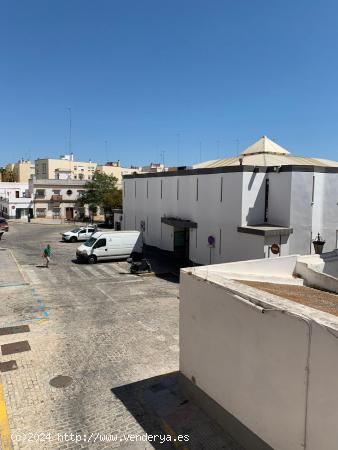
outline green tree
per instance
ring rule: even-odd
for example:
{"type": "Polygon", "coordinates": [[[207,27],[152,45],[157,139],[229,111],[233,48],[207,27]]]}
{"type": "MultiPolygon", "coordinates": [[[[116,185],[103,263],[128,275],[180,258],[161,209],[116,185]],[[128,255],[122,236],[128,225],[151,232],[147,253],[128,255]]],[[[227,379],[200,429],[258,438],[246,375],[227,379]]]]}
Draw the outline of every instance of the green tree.
{"type": "Polygon", "coordinates": [[[85,191],[79,200],[81,205],[88,204],[90,210],[95,214],[98,207],[103,208],[106,213],[111,211],[115,208],[120,208],[122,205],[122,192],[117,188],[116,184],[118,180],[114,177],[100,172],[95,172],[92,180],[89,181],[84,185],[85,191]]]}
{"type": "Polygon", "coordinates": [[[1,178],[0,176],[1,181],[6,182],[14,182],[15,180],[15,175],[13,171],[9,169],[4,168],[0,168],[0,170],[1,178]]]}

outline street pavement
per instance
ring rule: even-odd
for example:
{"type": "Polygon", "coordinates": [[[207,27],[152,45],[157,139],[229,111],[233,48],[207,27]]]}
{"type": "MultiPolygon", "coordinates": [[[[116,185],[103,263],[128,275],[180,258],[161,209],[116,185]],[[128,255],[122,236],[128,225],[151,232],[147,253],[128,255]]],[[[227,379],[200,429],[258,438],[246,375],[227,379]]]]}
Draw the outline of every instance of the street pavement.
{"type": "Polygon", "coordinates": [[[238,445],[182,394],[177,383],[179,346],[178,325],[178,285],[173,278],[130,275],[126,261],[108,261],[94,265],[77,264],[75,260],[76,244],[61,242],[60,233],[70,228],[66,225],[12,224],[0,243],[0,343],[2,352],[0,366],[2,400],[0,394],[0,429],[3,449],[107,449],[120,447],[126,449],[170,448],[193,449],[241,449],[238,445]],[[47,243],[51,244],[52,256],[49,270],[43,266],[42,252],[47,243]],[[169,436],[167,441],[144,442],[145,433],[169,436]],[[188,441],[178,442],[179,434],[188,436],[188,441]]]}

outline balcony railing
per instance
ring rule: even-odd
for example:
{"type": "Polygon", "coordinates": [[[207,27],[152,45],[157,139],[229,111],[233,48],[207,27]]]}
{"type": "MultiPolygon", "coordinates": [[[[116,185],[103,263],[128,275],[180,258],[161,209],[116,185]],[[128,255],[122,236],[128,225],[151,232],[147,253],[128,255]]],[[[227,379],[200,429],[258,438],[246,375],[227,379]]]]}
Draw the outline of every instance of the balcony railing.
{"type": "Polygon", "coordinates": [[[58,195],[54,194],[51,197],[51,201],[54,202],[62,202],[62,195],[58,195]]]}

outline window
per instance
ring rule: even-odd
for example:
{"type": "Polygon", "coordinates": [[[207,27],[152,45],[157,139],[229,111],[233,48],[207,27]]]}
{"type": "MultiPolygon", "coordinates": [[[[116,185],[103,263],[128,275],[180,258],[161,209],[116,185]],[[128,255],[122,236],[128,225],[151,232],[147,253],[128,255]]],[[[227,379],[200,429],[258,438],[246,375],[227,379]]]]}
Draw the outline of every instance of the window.
{"type": "Polygon", "coordinates": [[[53,190],[53,194],[58,195],[60,195],[61,191],[59,190],[53,190]]]}
{"type": "Polygon", "coordinates": [[[177,179],[177,200],[179,200],[179,179],[177,179]]]}
{"type": "Polygon", "coordinates": [[[161,184],[160,195],[161,200],[163,197],[163,180],[161,180],[161,184]]]}
{"type": "Polygon", "coordinates": [[[45,174],[47,173],[47,165],[48,164],[44,163],[42,165],[42,173],[45,174]]]}
{"type": "Polygon", "coordinates": [[[15,197],[18,198],[19,198],[20,194],[20,191],[15,191],[15,197]]]}
{"type": "Polygon", "coordinates": [[[36,192],[36,198],[44,198],[45,196],[45,190],[43,189],[37,189],[36,192]]]}
{"type": "Polygon", "coordinates": [[[42,217],[42,218],[46,217],[46,208],[37,208],[36,211],[36,216],[38,217],[42,217]]]}
{"type": "Polygon", "coordinates": [[[68,196],[72,195],[72,190],[68,189],[70,190],[66,190],[68,191],[66,192],[68,196]]]}
{"type": "Polygon", "coordinates": [[[53,210],[53,218],[59,218],[60,216],[60,208],[58,208],[54,207],[53,210]]]}
{"type": "Polygon", "coordinates": [[[82,230],[78,233],[82,234],[86,233],[86,230],[82,230]]]}
{"type": "Polygon", "coordinates": [[[220,193],[220,202],[224,201],[223,200],[223,177],[221,177],[220,193]]]}
{"type": "Polygon", "coordinates": [[[96,238],[92,237],[91,237],[83,244],[88,247],[92,247],[96,240],[96,238]]]}
{"type": "Polygon", "coordinates": [[[106,245],[106,239],[99,239],[96,243],[94,247],[94,248],[98,248],[105,247],[106,245]]]}
{"type": "Polygon", "coordinates": [[[198,201],[199,197],[199,181],[197,177],[196,182],[196,201],[198,201]]]}

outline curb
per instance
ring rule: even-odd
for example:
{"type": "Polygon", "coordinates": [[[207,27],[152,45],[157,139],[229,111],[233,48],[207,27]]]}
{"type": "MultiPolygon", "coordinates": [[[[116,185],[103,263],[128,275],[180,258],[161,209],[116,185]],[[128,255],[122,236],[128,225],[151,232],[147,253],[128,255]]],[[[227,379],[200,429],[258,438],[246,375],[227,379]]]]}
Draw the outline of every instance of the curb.
{"type": "Polygon", "coordinates": [[[16,264],[19,271],[25,283],[25,284],[29,285],[29,281],[27,280],[23,271],[17,260],[17,259],[14,254],[12,250],[11,249],[7,249],[10,253],[13,259],[16,264]]]}

